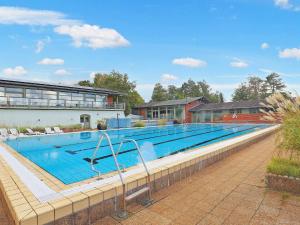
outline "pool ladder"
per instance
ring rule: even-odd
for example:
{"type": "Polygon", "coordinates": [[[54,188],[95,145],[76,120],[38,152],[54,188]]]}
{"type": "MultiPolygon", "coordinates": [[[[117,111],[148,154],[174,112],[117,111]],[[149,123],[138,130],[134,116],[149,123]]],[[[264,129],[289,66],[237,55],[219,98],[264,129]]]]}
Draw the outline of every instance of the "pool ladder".
{"type": "Polygon", "coordinates": [[[127,208],[127,202],[132,200],[145,193],[148,193],[148,199],[143,202],[143,205],[147,205],[151,204],[152,200],[151,195],[151,191],[150,174],[144,159],[141,153],[138,143],[133,139],[123,139],[120,144],[117,152],[115,153],[111,140],[109,136],[106,132],[104,132],[100,134],[99,141],[95,149],[91,158],[90,165],[91,163],[91,168],[100,178],[101,172],[94,167],[94,162],[96,158],[97,153],[99,150],[102,142],[104,138],[108,141],[109,147],[112,153],[113,158],[122,184],[122,189],[123,195],[122,193],[121,211],[117,213],[117,217],[122,218],[120,219],[126,218],[128,217],[127,208]],[[123,173],[125,168],[126,167],[122,166],[124,170],[121,171],[119,161],[118,163],[117,157],[121,151],[122,147],[125,142],[128,143],[128,142],[132,142],[135,146],[138,152],[138,154],[144,167],[147,174],[146,181],[146,186],[128,195],[127,196],[126,189],[126,185],[122,172],[123,171],[123,173]]]}

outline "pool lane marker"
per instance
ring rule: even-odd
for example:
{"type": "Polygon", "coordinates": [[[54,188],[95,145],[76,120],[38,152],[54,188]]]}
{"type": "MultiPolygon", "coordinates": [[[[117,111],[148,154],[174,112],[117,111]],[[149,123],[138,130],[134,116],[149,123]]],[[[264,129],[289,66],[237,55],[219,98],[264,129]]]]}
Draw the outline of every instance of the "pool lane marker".
{"type": "MultiPolygon", "coordinates": [[[[173,155],[178,153],[181,152],[185,151],[192,148],[200,146],[200,145],[208,143],[212,141],[217,140],[221,138],[229,136],[235,134],[239,133],[259,127],[260,126],[255,126],[251,128],[249,128],[235,132],[234,132],[224,135],[214,138],[204,141],[200,142],[184,148],[178,150],[169,154],[170,155],[173,155]]],[[[158,158],[162,158],[167,156],[169,155],[167,155],[164,156],[158,158]]]]}
{"type": "MultiPolygon", "coordinates": [[[[167,132],[175,129],[168,129],[164,127],[163,129],[160,129],[160,131],[156,131],[159,129],[150,128],[152,129],[146,128],[147,132],[143,131],[144,132],[134,132],[138,134],[135,135],[128,131],[121,135],[125,135],[124,138],[130,137],[133,136],[139,136],[149,134],[163,132],[167,132]],[[127,135],[126,137],[126,134],[130,134],[132,135],[127,135]],[[153,131],[151,132],[148,131],[153,131]]],[[[92,141],[88,141],[76,143],[73,144],[73,143],[62,145],[57,145],[53,147],[57,148],[61,148],[66,146],[70,146],[79,144],[94,143],[98,142],[98,140],[94,140],[92,141]]],[[[116,135],[120,136],[120,134],[115,134],[116,130],[106,130],[111,133],[108,134],[111,135],[116,135]],[[110,132],[113,131],[115,132],[110,132]]],[[[183,127],[185,125],[173,125],[178,127],[182,126],[183,127]]],[[[98,133],[102,133],[104,131],[98,131],[98,133]]],[[[71,151],[70,154],[72,154],[71,151]]],[[[169,124],[168,126],[170,126],[169,124]]],[[[195,126],[194,124],[193,126],[195,126]]],[[[119,132],[118,130],[117,132],[119,132]]]]}
{"type": "MultiPolygon", "coordinates": [[[[231,129],[240,127],[243,125],[239,125],[241,126],[237,126],[223,129],[216,130],[200,133],[195,134],[178,138],[174,139],[170,139],[165,141],[154,143],[153,144],[154,146],[170,142],[179,140],[184,139],[191,137],[198,136],[205,134],[214,132],[219,131],[231,129]]],[[[107,155],[95,158],[93,162],[93,164],[97,164],[98,163],[97,161],[114,156],[111,154],[109,154],[107,155]]],[[[137,149],[135,148],[131,148],[133,149],[130,149],[122,151],[119,152],[119,155],[122,154],[134,151],[137,149]]],[[[82,158],[86,161],[90,163],[91,161],[91,159],[89,158],[82,158]]],[[[253,127],[252,127],[248,129],[253,129],[253,127]]],[[[257,125],[256,127],[258,127],[257,125]]]]}
{"type": "MultiPolygon", "coordinates": [[[[170,133],[162,135],[159,135],[142,138],[136,139],[134,140],[138,141],[145,140],[160,137],[167,136],[176,134],[192,132],[197,131],[204,130],[208,129],[221,127],[221,125],[216,126],[210,127],[209,127],[198,129],[195,128],[193,129],[181,131],[179,132],[175,131],[170,134],[170,133]]],[[[96,146],[93,147],[85,148],[78,150],[68,150],[64,151],[66,152],[73,155],[77,154],[77,152],[80,152],[90,150],[95,148],[96,146]]],[[[116,142],[111,144],[114,145],[112,146],[120,144],[120,142],[116,142]]],[[[106,145],[102,145],[99,147],[108,147],[109,145],[107,144],[106,145]]],[[[124,143],[128,143],[128,141],[124,141],[124,143]]],[[[98,141],[92,141],[96,143],[98,141]]],[[[171,131],[171,129],[167,131],[171,131]]],[[[166,132],[165,130],[164,132],[166,132]]]]}

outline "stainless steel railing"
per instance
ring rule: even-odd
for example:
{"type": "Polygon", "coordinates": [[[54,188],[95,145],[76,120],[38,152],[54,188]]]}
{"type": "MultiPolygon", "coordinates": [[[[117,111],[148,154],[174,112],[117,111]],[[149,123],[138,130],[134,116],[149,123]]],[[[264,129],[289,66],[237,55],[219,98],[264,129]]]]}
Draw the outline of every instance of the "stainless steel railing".
{"type": "Polygon", "coordinates": [[[0,107],[9,108],[59,108],[75,108],[96,109],[119,109],[124,110],[125,108],[125,103],[112,103],[96,101],[83,101],[67,100],[47,99],[40,99],[30,98],[8,97],[0,97],[0,107]]]}

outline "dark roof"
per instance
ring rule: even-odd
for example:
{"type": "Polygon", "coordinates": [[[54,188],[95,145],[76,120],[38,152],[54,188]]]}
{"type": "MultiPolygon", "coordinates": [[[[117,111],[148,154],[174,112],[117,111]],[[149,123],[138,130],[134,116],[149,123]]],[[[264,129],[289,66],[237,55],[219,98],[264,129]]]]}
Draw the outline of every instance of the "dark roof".
{"type": "Polygon", "coordinates": [[[70,85],[60,84],[50,83],[31,81],[16,80],[0,78],[0,85],[2,85],[14,87],[37,88],[44,89],[48,89],[62,91],[72,91],[90,93],[90,92],[102,94],[119,95],[126,95],[126,94],[116,91],[102,88],[98,88],[88,87],[76,85],[70,85]]]}
{"type": "Polygon", "coordinates": [[[218,103],[214,103],[202,104],[191,109],[190,112],[194,112],[208,110],[220,110],[231,109],[254,108],[261,108],[260,102],[263,102],[260,100],[251,100],[247,101],[231,102],[218,103]]]}
{"type": "Polygon", "coordinates": [[[187,98],[174,100],[170,100],[154,102],[150,102],[142,104],[136,107],[137,108],[146,108],[153,107],[164,106],[181,105],[185,105],[194,101],[201,100],[204,102],[208,102],[208,100],[204,97],[189,97],[187,98]]]}

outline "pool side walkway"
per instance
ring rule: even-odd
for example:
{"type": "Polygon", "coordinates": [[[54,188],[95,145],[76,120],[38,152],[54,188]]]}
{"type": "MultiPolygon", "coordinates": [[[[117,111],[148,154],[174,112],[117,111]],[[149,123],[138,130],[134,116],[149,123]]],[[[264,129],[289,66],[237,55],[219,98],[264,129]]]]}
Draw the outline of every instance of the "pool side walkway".
{"type": "Polygon", "coordinates": [[[206,168],[185,180],[181,181],[170,187],[154,194],[155,203],[148,208],[144,208],[138,205],[130,205],[129,208],[131,214],[129,218],[122,221],[118,221],[111,217],[107,217],[92,225],[107,225],[112,224],[135,225],[190,225],[194,224],[209,225],[244,225],[249,224],[253,225],[268,224],[300,225],[300,196],[290,195],[265,189],[264,177],[266,165],[274,153],[274,136],[271,136],[233,155],[206,168]]]}

